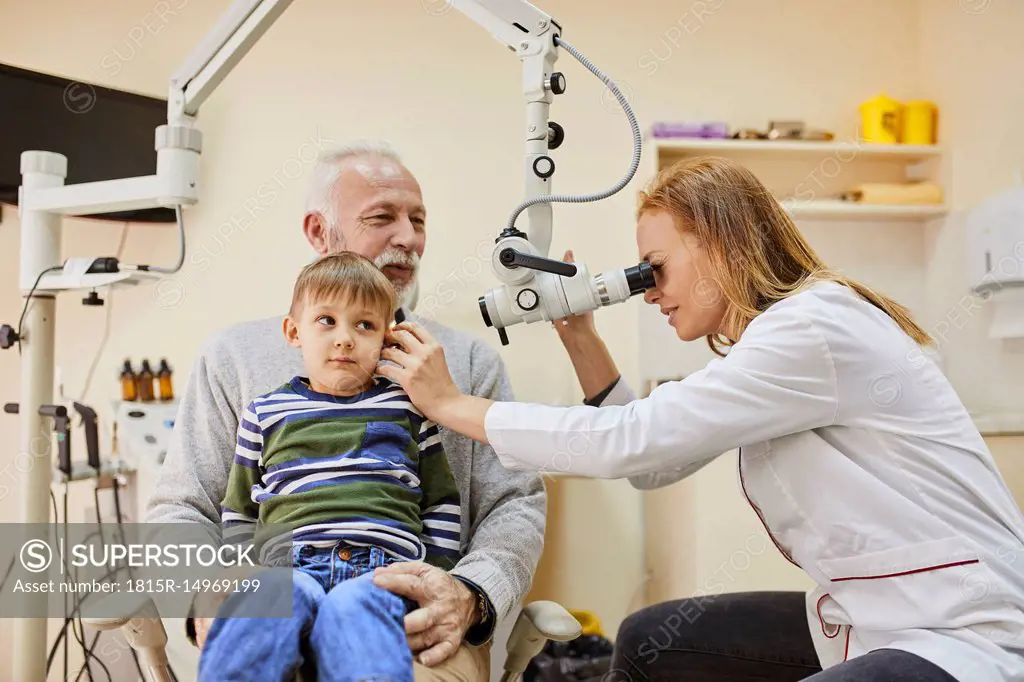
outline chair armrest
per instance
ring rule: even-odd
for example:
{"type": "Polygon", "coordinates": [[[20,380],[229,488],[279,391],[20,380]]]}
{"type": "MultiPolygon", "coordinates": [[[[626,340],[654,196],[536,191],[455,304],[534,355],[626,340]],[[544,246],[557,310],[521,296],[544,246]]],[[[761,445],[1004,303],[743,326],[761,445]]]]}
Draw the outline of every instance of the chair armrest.
{"type": "Polygon", "coordinates": [[[580,636],[582,632],[582,626],[566,609],[559,604],[549,601],[537,601],[529,604],[524,608],[520,617],[529,621],[537,631],[547,639],[558,641],[566,641],[574,639],[580,636]]]}
{"type": "Polygon", "coordinates": [[[153,682],[168,682],[172,679],[166,655],[167,636],[157,609],[151,598],[143,595],[117,594],[102,598],[93,608],[96,612],[113,615],[82,617],[83,625],[99,630],[109,630],[120,629],[127,642],[140,655],[140,664],[153,682]]]}
{"type": "Polygon", "coordinates": [[[120,593],[105,596],[92,602],[86,611],[101,615],[83,616],[81,620],[86,625],[99,630],[108,630],[120,628],[132,620],[138,618],[159,620],[159,613],[152,599],[144,594],[120,593]]]}
{"type": "Polygon", "coordinates": [[[564,607],[552,601],[537,601],[526,605],[518,616],[508,641],[507,650],[508,654],[504,666],[505,671],[501,680],[506,681],[517,679],[525,670],[530,661],[542,650],[548,640],[565,641],[577,638],[582,632],[582,626],[564,607]]]}

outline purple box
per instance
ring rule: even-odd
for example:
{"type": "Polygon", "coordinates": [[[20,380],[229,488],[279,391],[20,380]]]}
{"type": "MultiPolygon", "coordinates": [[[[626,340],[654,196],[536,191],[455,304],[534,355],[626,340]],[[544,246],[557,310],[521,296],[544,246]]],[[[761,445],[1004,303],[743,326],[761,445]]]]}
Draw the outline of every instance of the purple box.
{"type": "Polygon", "coordinates": [[[657,138],[728,138],[728,125],[720,120],[712,122],[655,122],[652,127],[652,135],[657,138]]]}

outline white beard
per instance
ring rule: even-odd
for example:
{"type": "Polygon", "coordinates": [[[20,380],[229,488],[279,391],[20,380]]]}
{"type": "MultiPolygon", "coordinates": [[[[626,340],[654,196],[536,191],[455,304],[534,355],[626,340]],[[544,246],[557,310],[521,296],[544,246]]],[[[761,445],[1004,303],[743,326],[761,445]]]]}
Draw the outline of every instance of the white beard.
{"type": "Polygon", "coordinates": [[[391,281],[396,293],[398,306],[411,308],[415,306],[418,296],[419,256],[415,252],[411,253],[392,247],[388,247],[372,261],[380,269],[393,264],[412,267],[412,275],[408,281],[400,282],[391,281]]]}

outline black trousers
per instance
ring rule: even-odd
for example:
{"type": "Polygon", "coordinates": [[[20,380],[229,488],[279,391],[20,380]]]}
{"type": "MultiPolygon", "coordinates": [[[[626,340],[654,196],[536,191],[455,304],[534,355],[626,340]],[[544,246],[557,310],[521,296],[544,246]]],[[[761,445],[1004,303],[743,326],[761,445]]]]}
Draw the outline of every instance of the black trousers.
{"type": "Polygon", "coordinates": [[[913,654],[897,650],[877,650],[822,671],[810,635],[803,592],[750,592],[668,602],[649,607],[632,615],[623,622],[617,638],[611,670],[602,682],[793,682],[805,680],[812,682],[957,682],[954,678],[933,664],[913,654]]]}

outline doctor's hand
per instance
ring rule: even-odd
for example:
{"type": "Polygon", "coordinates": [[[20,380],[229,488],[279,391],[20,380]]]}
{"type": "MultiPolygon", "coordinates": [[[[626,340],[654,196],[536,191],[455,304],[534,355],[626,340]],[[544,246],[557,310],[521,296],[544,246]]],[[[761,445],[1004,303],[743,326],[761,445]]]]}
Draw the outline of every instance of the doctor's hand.
{"type": "Polygon", "coordinates": [[[443,347],[419,324],[409,321],[405,321],[393,327],[387,334],[377,370],[382,375],[401,385],[416,406],[430,418],[435,420],[434,412],[447,401],[455,399],[461,395],[451,376],[447,365],[443,347]],[[385,364],[385,360],[395,364],[385,364]]]}
{"type": "MultiPolygon", "coordinates": [[[[619,372],[606,346],[597,331],[592,311],[579,315],[575,315],[552,322],[567,353],[576,373],[586,399],[594,398],[618,380],[619,372]]],[[[567,250],[562,258],[567,262],[574,262],[573,251],[567,250]]]]}
{"type": "Polygon", "coordinates": [[[381,352],[377,373],[401,385],[414,404],[429,420],[487,445],[484,423],[485,414],[493,401],[485,398],[463,395],[452,378],[447,366],[443,346],[424,328],[415,322],[405,321],[392,328],[385,338],[385,347],[381,352]]]}
{"type": "MultiPolygon", "coordinates": [[[[584,339],[597,336],[592,310],[579,315],[575,315],[553,321],[552,324],[564,345],[568,348],[584,339]]],[[[563,256],[563,261],[570,263],[575,263],[573,251],[568,249],[563,256]]]]}
{"type": "Polygon", "coordinates": [[[397,595],[415,601],[420,607],[407,614],[404,622],[408,641],[417,661],[428,667],[439,665],[454,655],[462,643],[467,631],[481,616],[477,607],[478,600],[469,587],[438,567],[420,562],[398,562],[375,570],[373,580],[375,585],[397,595]]]}

